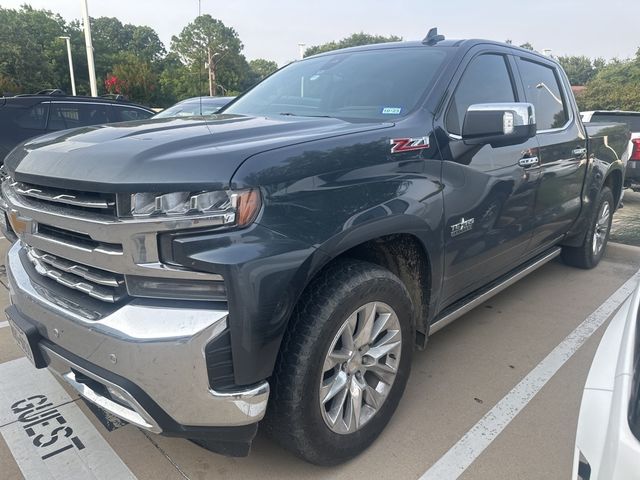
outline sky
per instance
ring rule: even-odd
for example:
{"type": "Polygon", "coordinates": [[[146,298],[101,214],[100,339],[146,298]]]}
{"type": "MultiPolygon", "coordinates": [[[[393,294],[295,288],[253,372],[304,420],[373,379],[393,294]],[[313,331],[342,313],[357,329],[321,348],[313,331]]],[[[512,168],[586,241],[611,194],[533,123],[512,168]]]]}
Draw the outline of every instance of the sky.
{"type": "MultiPolygon", "coordinates": [[[[514,44],[529,42],[538,50],[551,49],[553,55],[583,55],[608,59],[633,57],[640,46],[640,36],[633,20],[640,17],[640,0],[509,0],[347,0],[322,0],[318,1],[290,0],[201,0],[201,9],[237,31],[242,42],[246,59],[263,58],[274,60],[281,66],[298,57],[299,42],[310,46],[342,38],[356,32],[400,36],[407,40],[421,40],[430,27],[436,26],[448,38],[483,38],[501,41],[511,39],[514,44]]],[[[151,26],[169,49],[172,35],[176,35],[198,15],[198,0],[88,0],[90,16],[116,16],[124,23],[151,26]]],[[[36,8],[45,8],[59,14],[67,20],[79,19],[81,15],[81,0],[0,0],[0,7],[17,8],[25,2],[36,8]]]]}

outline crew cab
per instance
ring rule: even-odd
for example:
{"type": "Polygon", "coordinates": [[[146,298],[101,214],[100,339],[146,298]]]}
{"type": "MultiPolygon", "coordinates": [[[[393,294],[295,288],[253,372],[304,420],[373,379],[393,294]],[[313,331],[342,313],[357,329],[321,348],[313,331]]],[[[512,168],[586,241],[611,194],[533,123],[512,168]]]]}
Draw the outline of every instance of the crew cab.
{"type": "Polygon", "coordinates": [[[629,133],[623,125],[582,125],[565,73],[553,59],[506,44],[482,40],[446,40],[433,29],[423,41],[372,45],[325,53],[292,63],[258,84],[212,117],[167,118],[51,134],[19,145],[5,160],[8,177],[2,185],[12,227],[21,239],[9,251],[7,263],[12,305],[6,312],[16,339],[37,368],[49,367],[88,401],[133,424],[156,433],[189,438],[213,451],[236,456],[247,455],[259,423],[275,440],[308,461],[328,466],[352,458],[372,443],[392,417],[408,381],[414,349],[428,347],[428,337],[481,302],[557,256],[580,268],[595,268],[605,252],[613,213],[621,196],[629,133]]]}

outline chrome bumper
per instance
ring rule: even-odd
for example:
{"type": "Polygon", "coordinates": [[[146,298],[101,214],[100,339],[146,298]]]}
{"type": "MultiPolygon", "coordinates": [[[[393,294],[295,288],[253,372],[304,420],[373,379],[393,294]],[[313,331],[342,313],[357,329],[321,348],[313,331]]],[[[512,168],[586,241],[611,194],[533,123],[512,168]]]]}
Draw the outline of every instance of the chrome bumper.
{"type": "Polygon", "coordinates": [[[162,423],[134,390],[110,380],[95,372],[102,369],[135,385],[178,425],[198,427],[223,427],[249,425],[260,421],[265,413],[270,387],[266,381],[250,389],[228,392],[216,392],[209,387],[204,349],[207,344],[223,332],[227,325],[228,312],[203,308],[162,307],[134,301],[98,320],[90,320],[64,307],[69,302],[62,298],[57,303],[52,291],[44,292],[42,286],[31,280],[20,258],[21,245],[17,243],[9,250],[7,263],[12,302],[22,315],[37,326],[41,336],[48,341],[40,347],[49,369],[61,377],[83,397],[107,411],[133,424],[158,433],[163,431],[162,423]],[[87,368],[70,358],[74,356],[100,368],[87,368]],[[86,376],[94,382],[78,382],[77,375],[86,376]],[[111,398],[99,392],[109,386],[111,398]],[[49,342],[63,350],[47,347],[49,342]],[[96,381],[101,388],[92,388],[96,381]],[[66,357],[61,351],[71,352],[66,357]]]}

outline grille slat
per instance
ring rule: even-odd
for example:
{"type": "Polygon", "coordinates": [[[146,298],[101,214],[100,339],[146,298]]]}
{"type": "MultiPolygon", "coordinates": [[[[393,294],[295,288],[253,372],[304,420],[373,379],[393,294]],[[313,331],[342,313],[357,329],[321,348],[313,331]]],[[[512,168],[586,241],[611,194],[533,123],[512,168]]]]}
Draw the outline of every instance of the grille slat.
{"type": "Polygon", "coordinates": [[[115,195],[87,192],[80,192],[69,190],[33,185],[21,182],[14,182],[10,185],[16,193],[22,197],[26,197],[51,204],[59,204],[69,207],[103,213],[111,215],[115,215],[116,207],[115,195]]]}
{"type": "Polygon", "coordinates": [[[27,257],[34,266],[37,273],[53,280],[60,284],[72,289],[77,290],[104,302],[115,303],[126,297],[126,291],[124,287],[124,277],[119,275],[72,262],[67,260],[27,246],[27,257]]]}
{"type": "Polygon", "coordinates": [[[120,287],[125,284],[120,275],[114,274],[90,267],[59,258],[53,255],[32,249],[31,254],[34,258],[48,264],[54,268],[68,273],[72,273],[87,280],[100,285],[115,287],[120,287]]]}

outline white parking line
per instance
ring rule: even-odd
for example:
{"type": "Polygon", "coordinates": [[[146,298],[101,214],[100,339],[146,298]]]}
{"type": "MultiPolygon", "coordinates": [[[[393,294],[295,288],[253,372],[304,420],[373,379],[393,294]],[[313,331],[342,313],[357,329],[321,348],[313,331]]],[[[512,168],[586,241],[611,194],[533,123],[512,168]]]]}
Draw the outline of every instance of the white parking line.
{"type": "Polygon", "coordinates": [[[497,437],[534,397],[554,375],[632,293],[640,277],[640,269],[573,331],[518,384],[504,397],[448,451],[431,467],[421,476],[419,480],[442,480],[457,479],[497,437]]]}
{"type": "Polygon", "coordinates": [[[49,371],[45,369],[36,370],[25,357],[0,364],[0,431],[26,480],[53,479],[57,480],[114,479],[136,479],[133,474],[49,371]]]}

